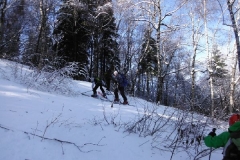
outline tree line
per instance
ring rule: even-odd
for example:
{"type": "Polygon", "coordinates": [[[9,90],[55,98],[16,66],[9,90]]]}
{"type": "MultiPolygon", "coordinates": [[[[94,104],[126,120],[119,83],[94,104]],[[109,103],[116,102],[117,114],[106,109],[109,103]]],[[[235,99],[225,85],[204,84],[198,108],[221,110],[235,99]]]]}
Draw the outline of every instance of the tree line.
{"type": "Polygon", "coordinates": [[[27,65],[38,72],[59,70],[65,67],[71,68],[71,78],[78,80],[89,80],[89,77],[98,76],[104,79],[107,72],[117,70],[126,74],[130,83],[127,90],[129,96],[140,97],[152,102],[197,112],[215,117],[224,118],[227,114],[239,111],[239,61],[240,53],[238,21],[240,14],[238,1],[222,0],[178,0],[169,2],[162,0],[72,0],[0,0],[0,57],[27,65]]]}

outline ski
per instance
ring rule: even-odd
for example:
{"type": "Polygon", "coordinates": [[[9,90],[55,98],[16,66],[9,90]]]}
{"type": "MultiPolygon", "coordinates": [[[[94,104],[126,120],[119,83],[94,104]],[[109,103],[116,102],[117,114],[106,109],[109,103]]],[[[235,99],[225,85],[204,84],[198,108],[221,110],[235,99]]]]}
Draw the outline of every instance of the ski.
{"type": "Polygon", "coordinates": [[[128,103],[129,104],[122,104],[124,103],[120,101],[118,102],[113,101],[107,98],[109,97],[105,96],[105,98],[100,91],[96,92],[98,93],[97,96],[98,97],[93,97],[90,95],[84,94],[86,93],[80,93],[85,96],[94,98],[100,100],[108,102],[111,102],[111,108],[113,108],[113,104],[125,105],[128,106],[126,105],[130,106],[134,106],[133,107],[135,106],[128,103]]]}
{"type": "Polygon", "coordinates": [[[128,103],[129,104],[123,104],[123,102],[119,102],[121,101],[117,102],[113,102],[112,104],[114,104],[124,105],[128,106],[126,105],[130,106],[134,106],[133,107],[135,106],[128,103]]]}
{"type": "Polygon", "coordinates": [[[121,105],[125,105],[128,106],[126,105],[131,106],[135,106],[130,104],[129,103],[127,104],[123,104],[123,102],[120,102],[121,105]]]}
{"type": "Polygon", "coordinates": [[[104,97],[99,95],[97,97],[93,97],[90,95],[86,95],[88,94],[80,93],[85,96],[90,97],[104,101],[111,102],[109,99],[105,98],[104,97]]]}

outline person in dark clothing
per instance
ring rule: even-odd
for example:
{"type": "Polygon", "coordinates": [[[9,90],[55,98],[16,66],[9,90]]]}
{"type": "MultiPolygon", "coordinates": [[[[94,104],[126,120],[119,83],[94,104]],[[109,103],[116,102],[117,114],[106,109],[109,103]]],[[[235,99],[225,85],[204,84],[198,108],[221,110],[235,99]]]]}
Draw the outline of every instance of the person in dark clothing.
{"type": "Polygon", "coordinates": [[[120,93],[124,101],[123,104],[128,104],[127,97],[125,96],[124,89],[125,85],[123,81],[124,81],[122,76],[116,71],[114,71],[114,75],[113,80],[114,78],[115,83],[117,83],[117,85],[114,91],[115,98],[114,101],[117,102],[119,101],[119,98],[118,91],[120,91],[120,93]]]}
{"type": "Polygon", "coordinates": [[[97,90],[99,86],[100,88],[100,89],[102,92],[103,97],[106,97],[106,94],[104,89],[103,88],[104,83],[101,79],[97,77],[98,78],[92,78],[91,81],[92,81],[93,95],[90,96],[95,97],[97,97],[97,90]]]}
{"type": "Polygon", "coordinates": [[[110,86],[112,74],[110,73],[112,72],[111,69],[108,69],[105,74],[106,90],[109,91],[110,91],[110,86]]]}

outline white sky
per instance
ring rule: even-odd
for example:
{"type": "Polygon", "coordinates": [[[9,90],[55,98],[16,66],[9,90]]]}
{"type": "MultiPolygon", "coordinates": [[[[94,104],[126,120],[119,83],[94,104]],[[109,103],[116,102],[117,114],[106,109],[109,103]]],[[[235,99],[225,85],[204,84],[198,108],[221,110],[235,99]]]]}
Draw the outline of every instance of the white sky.
{"type": "MultiPolygon", "coordinates": [[[[69,80],[73,90],[66,95],[46,91],[29,88],[21,76],[17,76],[17,69],[13,65],[6,61],[0,59],[0,138],[0,160],[160,160],[171,160],[171,154],[170,149],[163,147],[172,142],[170,138],[166,141],[166,137],[173,131],[171,123],[159,133],[158,136],[139,136],[139,133],[130,133],[125,130],[127,124],[135,121],[146,112],[146,107],[150,109],[155,106],[140,99],[128,97],[129,103],[135,106],[114,104],[113,108],[110,107],[112,103],[85,96],[80,93],[92,94],[91,89],[91,84],[87,82],[69,80]]],[[[186,160],[191,159],[183,148],[175,149],[175,153],[172,160],[186,160]]],[[[168,108],[167,113],[165,106],[159,106],[156,110],[163,119],[164,120],[175,111],[168,108]]],[[[217,127],[217,134],[226,129],[226,123],[216,121],[215,125],[208,125],[211,127],[217,127]]],[[[217,149],[211,155],[211,160],[222,159],[222,149],[217,149]]],[[[203,143],[199,149],[207,149],[203,143]]],[[[208,160],[210,156],[206,156],[200,160],[208,160]]],[[[207,118],[201,117],[200,121],[204,122],[207,118]]],[[[173,132],[172,136],[175,137],[177,132],[173,132]]],[[[210,131],[206,128],[205,135],[210,131]]],[[[173,115],[172,120],[178,120],[173,115]]],[[[193,150],[190,155],[196,155],[193,150]]],[[[109,99],[113,98],[110,94],[109,99]]],[[[30,71],[26,68],[24,71],[30,71]]]]}

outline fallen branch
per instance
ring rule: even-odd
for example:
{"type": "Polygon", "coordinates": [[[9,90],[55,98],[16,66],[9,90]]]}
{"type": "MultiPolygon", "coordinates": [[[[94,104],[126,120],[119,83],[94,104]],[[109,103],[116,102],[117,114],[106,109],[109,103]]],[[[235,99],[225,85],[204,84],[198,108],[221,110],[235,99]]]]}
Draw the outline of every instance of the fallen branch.
{"type": "MultiPolygon", "coordinates": [[[[49,127],[57,121],[58,119],[62,114],[61,112],[53,121],[50,121],[52,122],[48,124],[45,129],[42,137],[43,137],[44,137],[46,132],[48,128],[49,127]]],[[[41,139],[43,140],[44,138],[41,139]]]]}
{"type": "MultiPolygon", "coordinates": [[[[88,145],[99,146],[103,146],[105,145],[101,145],[100,142],[101,142],[103,138],[107,138],[105,136],[101,138],[99,142],[95,144],[96,143],[85,143],[82,145],[81,146],[76,144],[76,143],[63,140],[62,140],[55,138],[48,138],[40,135],[34,134],[36,133],[31,133],[24,131],[19,131],[24,133],[26,134],[30,137],[29,135],[31,135],[35,137],[38,137],[45,140],[56,141],[60,143],[61,143],[62,150],[62,154],[64,154],[63,147],[64,142],[66,144],[70,144],[75,146],[80,152],[87,153],[95,151],[101,152],[98,150],[91,150],[85,151],[81,150],[84,149],[82,148],[88,145]]],[[[14,131],[5,127],[3,127],[0,123],[0,128],[10,131],[14,131]]]]}
{"type": "MultiPolygon", "coordinates": [[[[49,138],[38,135],[32,133],[26,132],[23,133],[33,135],[42,139],[54,141],[60,142],[62,144],[69,144],[73,145],[81,152],[88,153],[93,151],[94,150],[84,151],[83,152],[82,148],[87,145],[101,146],[105,146],[103,145],[101,145],[99,144],[104,137],[96,144],[92,143],[86,143],[81,146],[77,145],[76,143],[63,140],[62,140],[55,138],[51,139],[53,138],[49,138]]],[[[63,151],[63,146],[62,149],[63,151]]],[[[64,150],[63,153],[64,155],[64,150]]],[[[96,151],[98,151],[97,149],[96,151]]]]}
{"type": "Polygon", "coordinates": [[[0,128],[2,128],[9,131],[14,131],[7,128],[0,125],[0,128]]]}

